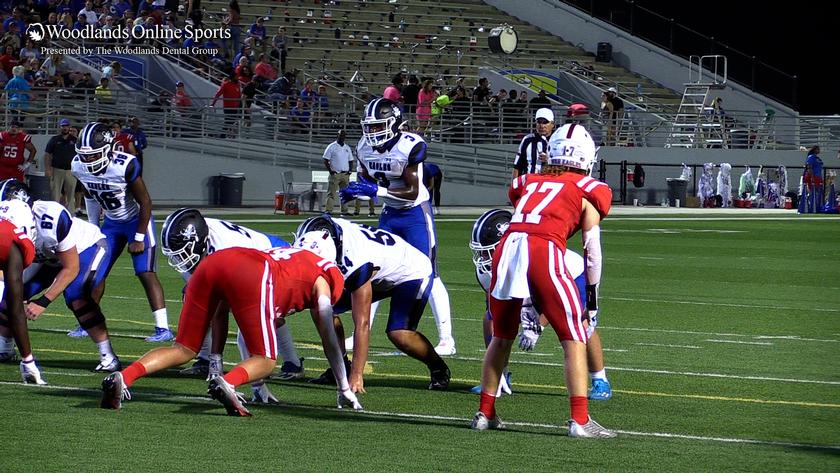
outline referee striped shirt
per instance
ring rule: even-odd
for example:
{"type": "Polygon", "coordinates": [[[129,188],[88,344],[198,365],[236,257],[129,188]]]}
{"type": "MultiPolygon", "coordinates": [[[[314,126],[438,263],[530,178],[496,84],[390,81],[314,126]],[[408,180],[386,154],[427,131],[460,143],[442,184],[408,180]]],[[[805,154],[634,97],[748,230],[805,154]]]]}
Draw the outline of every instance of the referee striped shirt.
{"type": "Polygon", "coordinates": [[[541,169],[542,163],[539,158],[539,154],[544,152],[548,154],[548,138],[535,133],[531,133],[524,137],[519,147],[514,167],[522,175],[532,173],[539,173],[541,169]]]}

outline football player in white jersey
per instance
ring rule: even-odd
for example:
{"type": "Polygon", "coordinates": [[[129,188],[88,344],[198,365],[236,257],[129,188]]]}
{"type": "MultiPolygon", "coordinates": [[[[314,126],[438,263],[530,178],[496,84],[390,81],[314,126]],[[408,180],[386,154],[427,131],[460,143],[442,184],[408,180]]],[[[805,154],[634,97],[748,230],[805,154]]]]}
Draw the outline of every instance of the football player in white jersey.
{"type": "MultiPolygon", "coordinates": [[[[31,205],[35,220],[37,235],[35,241],[36,254],[34,262],[23,273],[24,297],[28,302],[25,307],[27,318],[36,320],[56,298],[63,294],[66,304],[97,346],[100,353],[100,361],[94,371],[101,372],[112,372],[121,369],[120,363],[111,346],[104,316],[98,302],[92,295],[92,291],[107,275],[106,263],[110,252],[105,237],[96,226],[74,217],[60,203],[49,201],[36,201],[32,203],[28,187],[19,181],[10,179],[0,183],[0,200],[5,201],[16,199],[31,205]],[[41,297],[32,299],[42,291],[41,297]]],[[[0,340],[10,336],[7,324],[0,323],[0,340]]],[[[4,356],[0,349],[0,357],[4,356]]]]}
{"type": "Polygon", "coordinates": [[[430,203],[430,195],[423,183],[423,162],[426,158],[426,143],[420,135],[400,130],[403,123],[402,114],[397,104],[387,99],[375,99],[366,106],[365,115],[361,122],[363,136],[357,147],[359,180],[340,191],[344,202],[358,197],[379,198],[385,203],[379,221],[379,227],[399,236],[426,255],[432,263],[434,274],[434,283],[431,290],[430,302],[439,334],[439,344],[434,348],[439,355],[454,355],[456,351],[452,331],[450,307],[448,292],[437,274],[436,263],[436,236],[434,218],[430,203]]]}
{"type": "MultiPolygon", "coordinates": [[[[363,372],[367,360],[369,344],[369,321],[371,302],[390,298],[390,310],[386,331],[388,338],[403,353],[424,363],[430,371],[429,389],[443,390],[449,387],[450,373],[448,367],[429,341],[417,328],[431,290],[434,273],[429,258],[397,235],[387,231],[353,223],[349,221],[322,216],[308,219],[301,224],[296,233],[295,247],[309,250],[328,260],[334,260],[345,277],[344,293],[334,308],[335,315],[351,309],[355,326],[353,359],[350,375],[350,385],[352,392],[364,392],[363,372]]],[[[336,317],[336,324],[340,327],[340,322],[336,317]]]]}
{"type": "MultiPolygon", "coordinates": [[[[275,248],[290,247],[289,243],[277,236],[262,233],[227,221],[204,217],[199,210],[191,208],[181,208],[169,215],[162,226],[161,241],[162,251],[171,266],[187,281],[203,259],[214,252],[229,248],[237,247],[264,250],[275,248]]],[[[212,344],[209,331],[198,355],[198,359],[192,367],[182,370],[181,374],[196,375],[206,375],[208,380],[223,373],[222,362],[222,355],[226,333],[225,329],[225,337],[218,337],[218,344],[212,344]]],[[[301,379],[304,375],[303,360],[296,351],[288,326],[284,323],[276,329],[277,344],[284,361],[277,379],[286,380],[301,379]]],[[[253,402],[277,401],[262,381],[251,385],[254,392],[253,402]]],[[[237,342],[243,360],[250,356],[240,332],[237,342]]],[[[224,320],[227,315],[227,308],[219,308],[220,315],[224,320]]]]}
{"type": "MultiPolygon", "coordinates": [[[[476,268],[476,277],[484,292],[489,290],[492,274],[491,270],[493,253],[510,222],[512,215],[510,211],[501,209],[492,209],[479,217],[474,224],[469,245],[473,253],[473,262],[476,268]]],[[[597,324],[597,317],[589,313],[591,334],[587,346],[587,356],[590,375],[592,385],[588,396],[589,400],[609,400],[612,396],[611,386],[606,375],[601,340],[595,328],[597,324]]],[[[519,347],[525,351],[533,350],[543,330],[548,324],[548,320],[538,314],[529,297],[523,301],[521,313],[521,325],[519,347]]],[[[583,257],[568,248],[564,254],[564,265],[578,288],[582,304],[585,308],[587,299],[586,290],[585,263],[583,257]]],[[[492,335],[492,321],[487,307],[483,327],[485,346],[489,345],[492,335]]],[[[497,392],[497,397],[502,393],[511,394],[510,375],[506,367],[497,392]]],[[[474,394],[481,394],[480,384],[471,390],[474,394]]]]}
{"type": "MultiPolygon", "coordinates": [[[[91,122],[80,131],[76,145],[77,155],[71,163],[71,172],[82,184],[86,193],[100,204],[105,214],[101,229],[108,241],[111,251],[107,266],[109,271],[127,245],[132,258],[135,273],[142,283],[155,320],[155,333],[145,340],[151,342],[165,342],[175,338],[169,328],[163,290],[156,273],[156,243],[151,199],[141,176],[141,163],[132,155],[112,150],[112,137],[107,126],[97,122],[91,122]]],[[[104,288],[104,282],[96,290],[100,295],[104,288]]]]}

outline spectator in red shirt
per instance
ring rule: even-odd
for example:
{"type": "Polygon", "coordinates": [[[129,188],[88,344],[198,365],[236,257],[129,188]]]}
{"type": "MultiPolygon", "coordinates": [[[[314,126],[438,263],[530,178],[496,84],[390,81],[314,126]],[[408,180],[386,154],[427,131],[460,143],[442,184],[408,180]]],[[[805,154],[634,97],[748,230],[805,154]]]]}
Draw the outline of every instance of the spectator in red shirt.
{"type": "Polygon", "coordinates": [[[267,84],[275,81],[278,77],[278,71],[270,64],[268,55],[260,53],[259,60],[254,69],[254,73],[255,79],[262,88],[262,84],[267,84]]]}
{"type": "Polygon", "coordinates": [[[179,80],[176,84],[176,91],[173,98],[172,102],[174,106],[176,111],[182,112],[192,107],[193,105],[191,98],[187,94],[185,88],[185,84],[179,80]]]}
{"type": "Polygon", "coordinates": [[[35,162],[36,149],[31,141],[31,137],[20,129],[21,125],[17,119],[11,121],[9,131],[0,132],[0,146],[2,146],[2,155],[0,155],[0,180],[12,178],[22,182],[24,181],[24,175],[28,167],[35,162]],[[29,152],[28,160],[24,158],[24,150],[29,152]]]}
{"type": "Polygon", "coordinates": [[[19,60],[16,55],[15,49],[11,46],[7,46],[3,49],[3,53],[0,57],[0,65],[8,78],[14,77],[13,76],[12,70],[14,66],[18,65],[19,60]]]}
{"type": "Polygon", "coordinates": [[[137,156],[137,151],[134,145],[134,136],[130,133],[122,131],[122,124],[116,120],[111,123],[111,131],[113,138],[113,150],[123,152],[137,156]]]}
{"type": "Polygon", "coordinates": [[[220,96],[223,98],[223,109],[225,117],[225,127],[229,132],[228,137],[235,137],[235,125],[241,109],[242,91],[236,73],[232,72],[227,79],[222,82],[212,101],[211,106],[214,106],[220,96]]]}
{"type": "Polygon", "coordinates": [[[239,83],[243,86],[251,81],[253,77],[253,73],[250,66],[248,58],[243,55],[239,60],[238,64],[236,67],[235,72],[239,83]]]}

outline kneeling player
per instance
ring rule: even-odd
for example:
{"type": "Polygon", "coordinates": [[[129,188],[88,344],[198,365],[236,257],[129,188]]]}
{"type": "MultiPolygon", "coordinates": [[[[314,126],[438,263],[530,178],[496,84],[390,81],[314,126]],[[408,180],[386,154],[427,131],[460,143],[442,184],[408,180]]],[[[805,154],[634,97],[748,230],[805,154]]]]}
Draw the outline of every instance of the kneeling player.
{"type": "MultiPolygon", "coordinates": [[[[24,272],[24,296],[29,301],[26,307],[27,318],[36,320],[55,299],[63,293],[66,304],[97,346],[100,353],[100,362],[93,371],[112,372],[121,369],[120,363],[111,346],[104,316],[97,301],[92,294],[92,289],[101,283],[108,274],[107,263],[110,253],[106,238],[95,225],[71,216],[64,206],[56,202],[39,200],[32,204],[37,231],[36,245],[36,262],[24,272]],[[43,295],[36,299],[32,298],[43,291],[43,295]]],[[[13,199],[29,204],[31,200],[28,187],[20,182],[10,179],[0,183],[0,200],[7,201],[13,199]]],[[[9,329],[1,324],[6,315],[0,314],[0,337],[7,337],[9,329]]]]}
{"type": "MultiPolygon", "coordinates": [[[[229,306],[244,337],[250,356],[222,377],[213,378],[209,383],[208,393],[222,403],[230,416],[251,416],[234,387],[266,377],[275,367],[277,354],[275,322],[291,313],[308,308],[321,338],[325,353],[338,379],[337,406],[363,409],[348,384],[341,356],[341,349],[333,327],[333,304],[338,301],[344,286],[344,280],[334,263],[302,250],[292,249],[275,249],[264,251],[240,248],[231,248],[211,254],[193,274],[188,284],[175,342],[172,346],[153,350],[121,372],[110,374],[102,383],[103,394],[101,408],[120,409],[122,399],[130,399],[128,388],[140,377],[189,361],[196,356],[220,304],[229,306]]],[[[226,330],[226,326],[213,328],[226,330]]]]}
{"type": "MultiPolygon", "coordinates": [[[[276,236],[262,233],[227,221],[204,217],[197,209],[183,208],[177,210],[167,217],[161,232],[162,253],[168,258],[169,263],[187,281],[205,257],[217,251],[234,247],[266,250],[291,246],[286,241],[276,236]]],[[[277,328],[277,342],[280,354],[284,360],[278,378],[282,380],[300,379],[304,376],[303,359],[298,356],[288,326],[284,323],[277,328]]],[[[192,367],[182,370],[181,374],[206,376],[210,378],[223,374],[221,354],[224,346],[224,337],[218,346],[211,347],[210,338],[208,333],[198,355],[198,359],[192,367]]],[[[263,384],[261,383],[254,387],[254,400],[265,402],[275,399],[263,384]]],[[[240,333],[236,339],[243,359],[247,359],[249,355],[240,333]]]]}
{"type": "Polygon", "coordinates": [[[369,344],[369,322],[371,302],[389,298],[391,302],[386,334],[393,344],[404,353],[424,363],[430,371],[429,389],[440,390],[449,388],[450,370],[429,341],[417,328],[428,299],[434,276],[430,259],[398,236],[386,231],[356,224],[346,220],[315,217],[306,220],[297,230],[295,246],[315,252],[325,259],[336,261],[345,277],[345,290],[340,301],[334,309],[337,314],[351,309],[355,326],[354,339],[354,352],[350,383],[353,392],[364,392],[363,372],[367,359],[369,344]]]}

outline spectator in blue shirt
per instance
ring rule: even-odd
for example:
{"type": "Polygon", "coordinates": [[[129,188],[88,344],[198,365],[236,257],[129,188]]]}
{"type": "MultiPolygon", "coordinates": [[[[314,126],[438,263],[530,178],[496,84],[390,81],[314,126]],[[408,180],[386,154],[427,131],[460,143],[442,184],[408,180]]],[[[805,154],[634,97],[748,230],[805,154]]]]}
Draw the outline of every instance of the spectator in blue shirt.
{"type": "Polygon", "coordinates": [[[76,30],[82,30],[86,28],[88,26],[87,22],[87,18],[84,14],[80,14],[77,16],[77,20],[74,24],[73,29],[76,30]]]}
{"type": "Polygon", "coordinates": [[[292,131],[304,132],[308,129],[311,116],[309,108],[303,99],[299,97],[297,100],[297,104],[289,111],[289,117],[291,120],[294,127],[292,131]]]}
{"type": "Polygon", "coordinates": [[[266,28],[264,25],[264,17],[261,16],[256,19],[256,22],[251,25],[249,29],[249,37],[253,38],[255,48],[264,48],[266,37],[266,28]]]}
{"type": "Polygon", "coordinates": [[[239,65],[239,61],[243,56],[248,57],[250,63],[251,62],[252,48],[248,45],[243,45],[239,53],[235,57],[232,64],[234,68],[239,65]]]}
{"type": "Polygon", "coordinates": [[[140,121],[138,117],[133,117],[130,122],[130,127],[122,131],[131,134],[134,139],[134,146],[137,152],[136,156],[140,163],[141,167],[141,174],[142,176],[143,162],[143,157],[144,149],[148,147],[147,138],[144,131],[140,127],[140,121]]]}
{"type": "Polygon", "coordinates": [[[13,23],[17,25],[18,29],[18,34],[25,31],[27,27],[26,23],[23,19],[23,13],[17,6],[13,10],[13,14],[3,22],[4,32],[8,32],[11,24],[13,23]]]}
{"type": "Polygon", "coordinates": [[[13,78],[6,83],[5,90],[7,94],[8,106],[13,113],[14,117],[21,118],[19,113],[28,111],[30,97],[29,92],[31,89],[29,82],[24,79],[25,70],[24,66],[19,65],[12,68],[13,78]]]}
{"type": "Polygon", "coordinates": [[[125,12],[131,8],[131,4],[126,0],[114,0],[110,8],[110,13],[117,18],[122,18],[125,12]]]}

